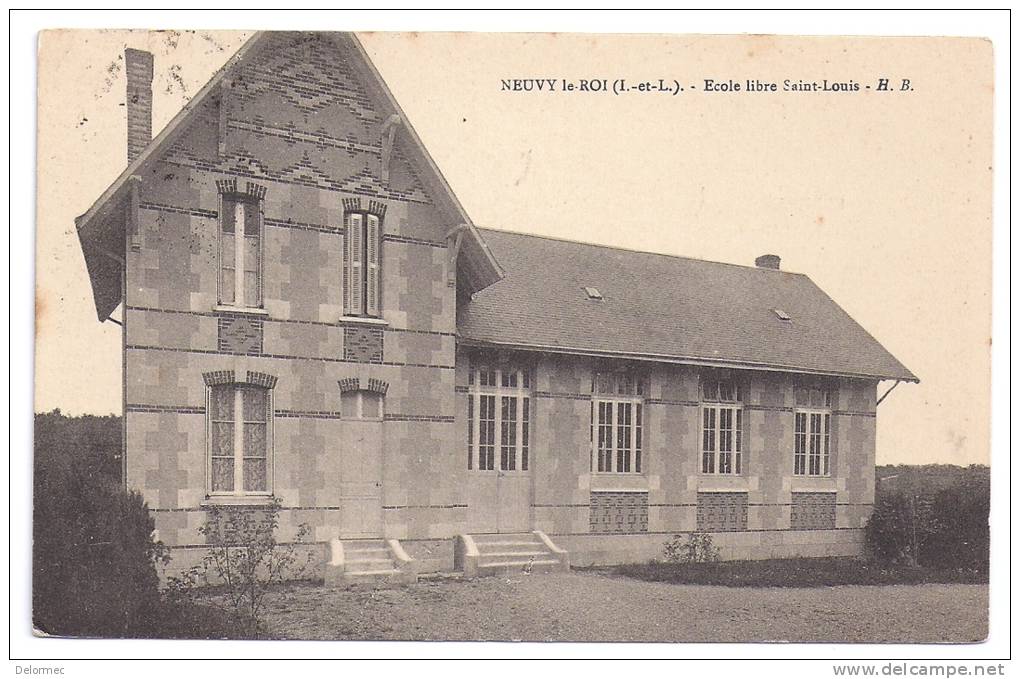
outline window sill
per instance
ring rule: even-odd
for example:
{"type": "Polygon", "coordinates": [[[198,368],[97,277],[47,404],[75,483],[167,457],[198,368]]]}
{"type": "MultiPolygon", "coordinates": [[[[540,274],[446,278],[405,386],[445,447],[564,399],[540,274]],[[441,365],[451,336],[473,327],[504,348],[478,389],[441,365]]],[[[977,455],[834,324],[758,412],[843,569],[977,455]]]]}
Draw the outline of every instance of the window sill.
{"type": "Polygon", "coordinates": [[[275,496],[269,495],[217,495],[213,496],[206,496],[200,504],[200,507],[218,507],[222,506],[229,507],[262,507],[272,505],[276,500],[275,496]]]}
{"type": "Polygon", "coordinates": [[[817,491],[821,492],[838,490],[838,483],[835,477],[831,476],[808,476],[794,476],[791,478],[790,487],[791,492],[808,492],[817,491]]]}
{"type": "Polygon", "coordinates": [[[342,324],[360,324],[381,326],[384,327],[389,325],[389,323],[383,319],[373,317],[351,316],[343,316],[339,318],[338,322],[342,324]]]}
{"type": "Polygon", "coordinates": [[[239,307],[227,305],[217,305],[213,307],[214,313],[239,314],[266,317],[270,314],[265,309],[258,307],[239,307]]]}

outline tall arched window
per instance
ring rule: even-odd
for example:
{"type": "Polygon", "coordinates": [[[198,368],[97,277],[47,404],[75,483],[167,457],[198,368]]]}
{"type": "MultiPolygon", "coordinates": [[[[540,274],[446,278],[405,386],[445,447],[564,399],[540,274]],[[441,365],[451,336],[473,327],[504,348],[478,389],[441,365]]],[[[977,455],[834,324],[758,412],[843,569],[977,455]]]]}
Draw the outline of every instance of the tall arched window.
{"type": "Polygon", "coordinates": [[[236,191],[236,182],[226,182],[221,187],[219,249],[219,303],[224,306],[242,308],[254,308],[262,306],[263,233],[262,208],[263,187],[249,183],[247,194],[236,191]]]}
{"type": "Polygon", "coordinates": [[[273,458],[272,431],[273,410],[271,386],[252,382],[229,382],[212,383],[208,388],[208,491],[211,497],[267,496],[272,493],[273,458]]]}

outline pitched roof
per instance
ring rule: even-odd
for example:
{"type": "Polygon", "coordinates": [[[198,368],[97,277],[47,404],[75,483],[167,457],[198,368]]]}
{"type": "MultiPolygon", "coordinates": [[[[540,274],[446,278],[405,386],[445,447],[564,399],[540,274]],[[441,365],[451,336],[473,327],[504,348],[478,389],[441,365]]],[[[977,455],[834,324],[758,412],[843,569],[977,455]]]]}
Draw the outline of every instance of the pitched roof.
{"type": "Polygon", "coordinates": [[[501,281],[475,294],[458,312],[458,333],[466,343],[733,367],[771,369],[854,377],[916,381],[916,377],[883,347],[805,275],[781,271],[622,249],[482,228],[482,236],[507,273],[501,281]],[[592,299],[583,288],[596,288],[602,299],[592,299]],[[782,320],[776,310],[787,313],[791,320],[782,320]]]}
{"type": "MultiPolygon", "coordinates": [[[[262,31],[253,35],[176,115],[127,167],[86,212],[75,220],[90,276],[99,320],[106,320],[119,303],[121,295],[120,268],[112,262],[124,259],[124,210],[131,188],[131,177],[143,176],[145,168],[157,161],[188,128],[198,111],[217,96],[220,83],[261,48],[269,33],[262,31]]],[[[470,279],[469,289],[479,289],[499,279],[503,272],[481,241],[476,228],[354,33],[322,32],[350,57],[350,64],[357,71],[383,116],[396,113],[400,120],[396,141],[421,173],[420,177],[435,200],[467,235],[462,244],[465,260],[458,263],[470,279]]]]}

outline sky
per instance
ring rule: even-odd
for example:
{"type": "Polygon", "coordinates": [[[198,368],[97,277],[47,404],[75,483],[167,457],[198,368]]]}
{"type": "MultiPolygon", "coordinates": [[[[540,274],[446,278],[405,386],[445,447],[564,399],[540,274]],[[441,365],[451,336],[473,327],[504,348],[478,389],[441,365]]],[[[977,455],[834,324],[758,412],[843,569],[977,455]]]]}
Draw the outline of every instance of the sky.
{"type": "MultiPolygon", "coordinates": [[[[921,379],[921,384],[902,384],[878,407],[878,463],[988,463],[989,453],[991,262],[992,51],[986,40],[940,38],[780,38],[771,36],[365,33],[358,36],[475,224],[744,265],[765,252],[780,254],[783,269],[806,274],[921,379]],[[704,80],[822,81],[873,85],[879,76],[912,81],[909,93],[704,93],[704,80]],[[518,78],[678,81],[686,91],[673,95],[501,91],[502,80],[518,78]]],[[[251,34],[235,32],[80,31],[43,33],[40,41],[37,229],[36,410],[102,414],[120,411],[120,327],[98,323],[74,223],[125,167],[123,49],[130,46],[155,53],[153,132],[159,131],[251,34]]]]}

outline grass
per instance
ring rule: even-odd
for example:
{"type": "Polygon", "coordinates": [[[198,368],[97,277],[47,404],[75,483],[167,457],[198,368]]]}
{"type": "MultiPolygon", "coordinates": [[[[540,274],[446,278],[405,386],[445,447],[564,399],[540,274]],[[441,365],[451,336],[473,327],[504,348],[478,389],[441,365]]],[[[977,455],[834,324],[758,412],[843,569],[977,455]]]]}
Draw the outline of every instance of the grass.
{"type": "Polygon", "coordinates": [[[162,603],[159,607],[134,635],[143,638],[184,639],[230,639],[247,638],[240,633],[241,629],[226,610],[208,603],[183,601],[174,603],[162,603]]]}
{"type": "Polygon", "coordinates": [[[781,587],[794,588],[827,587],[848,585],[984,584],[988,583],[988,574],[969,570],[936,570],[928,568],[900,566],[883,566],[867,560],[842,557],[688,563],[655,562],[617,566],[606,569],[610,574],[651,582],[738,587],[781,587]]]}

